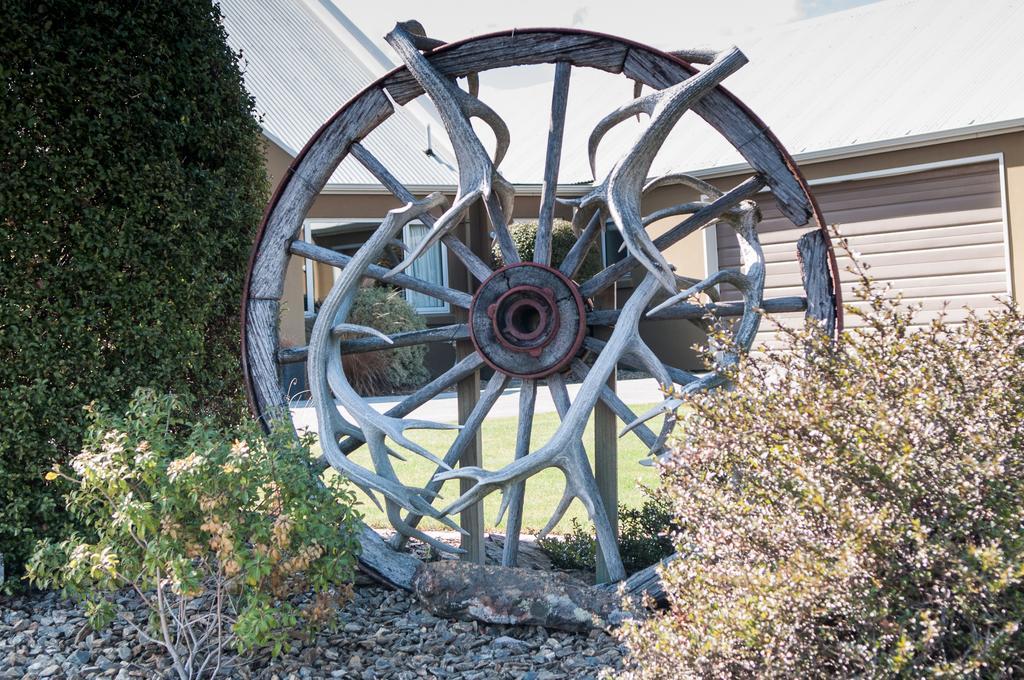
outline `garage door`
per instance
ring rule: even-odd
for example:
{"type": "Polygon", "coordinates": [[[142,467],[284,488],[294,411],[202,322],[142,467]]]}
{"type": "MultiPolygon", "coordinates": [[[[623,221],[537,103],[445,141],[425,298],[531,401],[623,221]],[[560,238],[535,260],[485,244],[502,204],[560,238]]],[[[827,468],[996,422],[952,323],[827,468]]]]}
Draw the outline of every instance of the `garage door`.
{"type": "MultiPolygon", "coordinates": [[[[1007,254],[998,162],[993,161],[876,178],[822,184],[812,187],[828,223],[838,225],[840,232],[849,238],[851,249],[870,265],[869,274],[879,282],[892,283],[893,293],[902,292],[905,301],[922,305],[917,321],[925,325],[946,306],[948,322],[962,321],[968,308],[983,310],[999,306],[995,296],[1008,296],[1007,254]]],[[[798,264],[795,255],[796,241],[807,228],[795,228],[768,199],[759,201],[764,219],[758,229],[767,261],[766,297],[803,295],[798,264]]],[[[740,251],[730,229],[719,225],[717,232],[719,268],[738,267],[740,251]]],[[[854,301],[855,277],[846,270],[851,261],[838,250],[844,301],[854,301]]],[[[771,322],[764,322],[759,341],[772,344],[771,322]]],[[[721,291],[724,299],[740,299],[736,291],[726,288],[721,291]]],[[[847,326],[856,326],[859,320],[847,314],[847,326]]],[[[799,315],[779,315],[782,320],[803,317],[799,315]]]]}

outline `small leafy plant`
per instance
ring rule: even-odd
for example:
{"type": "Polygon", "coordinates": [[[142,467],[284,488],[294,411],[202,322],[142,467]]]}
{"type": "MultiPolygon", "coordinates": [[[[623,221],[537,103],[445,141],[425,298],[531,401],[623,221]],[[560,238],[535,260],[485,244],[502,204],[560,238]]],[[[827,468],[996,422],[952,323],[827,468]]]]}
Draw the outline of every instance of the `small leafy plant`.
{"type": "MultiPolygon", "coordinates": [[[[667,501],[651,492],[641,508],[619,507],[619,550],[627,573],[633,573],[656,563],[674,552],[671,536],[673,528],[673,517],[667,501]]],[[[596,563],[596,540],[593,531],[585,528],[573,517],[571,532],[564,536],[538,539],[538,544],[550,558],[554,566],[563,569],[594,571],[596,563]]]]}
{"type": "Polygon", "coordinates": [[[970,313],[961,325],[917,321],[915,310],[876,286],[863,273],[859,303],[847,309],[856,322],[834,343],[815,327],[781,332],[787,339],[782,349],[748,356],[741,364],[730,389],[691,396],[662,478],[679,530],[674,537],[680,557],[660,571],[670,601],[667,611],[625,627],[622,635],[632,654],[631,678],[1014,677],[1024,672],[1024,331],[1024,314],[1012,305],[985,317],[970,313]]]}
{"type": "Polygon", "coordinates": [[[96,406],[89,407],[91,421],[82,450],[67,467],[57,466],[46,477],[63,479],[72,487],[65,501],[85,531],[57,544],[42,540],[28,566],[28,578],[40,587],[58,587],[83,602],[90,624],[98,630],[123,614],[114,595],[126,589],[134,593],[150,614],[144,630],[129,615],[120,617],[145,640],[165,647],[180,678],[213,677],[220,669],[225,652],[267,647],[279,655],[297,629],[314,629],[329,623],[338,604],[350,594],[359,544],[353,494],[336,479],[321,481],[313,471],[307,446],[288,435],[264,435],[254,423],[229,432],[217,428],[211,421],[185,422],[183,404],[176,398],[139,389],[123,417],[96,406]]]}

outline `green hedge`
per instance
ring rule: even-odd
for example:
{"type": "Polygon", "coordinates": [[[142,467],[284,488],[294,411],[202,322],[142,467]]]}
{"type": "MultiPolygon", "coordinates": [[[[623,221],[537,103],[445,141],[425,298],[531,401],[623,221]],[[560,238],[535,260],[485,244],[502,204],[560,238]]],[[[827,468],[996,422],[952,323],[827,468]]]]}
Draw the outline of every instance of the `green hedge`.
{"type": "Polygon", "coordinates": [[[7,4],[0,29],[0,349],[0,549],[17,568],[39,537],[60,535],[67,520],[58,501],[61,489],[43,482],[44,471],[80,450],[84,420],[83,405],[94,400],[119,409],[139,385],[196,397],[200,406],[230,420],[242,413],[238,341],[238,307],[247,256],[267,193],[261,138],[251,99],[243,88],[236,55],[227,47],[217,8],[202,0],[87,3],[67,1],[7,4]]]}

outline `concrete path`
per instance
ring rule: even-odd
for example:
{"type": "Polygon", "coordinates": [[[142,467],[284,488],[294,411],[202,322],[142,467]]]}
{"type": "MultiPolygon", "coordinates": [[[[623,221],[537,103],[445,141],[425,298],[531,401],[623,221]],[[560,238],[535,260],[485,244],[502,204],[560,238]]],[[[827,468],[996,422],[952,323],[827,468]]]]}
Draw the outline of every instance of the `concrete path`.
{"type": "MultiPolygon", "coordinates": [[[[657,381],[651,378],[618,381],[616,392],[626,404],[649,404],[658,402],[662,398],[657,381]]],[[[411,417],[441,422],[457,422],[457,402],[455,392],[441,394],[412,412],[411,417]]],[[[488,418],[514,417],[518,414],[519,404],[519,387],[514,387],[506,390],[497,401],[489,414],[488,418]]],[[[316,418],[315,411],[308,403],[294,404],[291,410],[296,427],[300,429],[316,429],[316,418]]],[[[555,412],[554,404],[547,389],[542,389],[538,392],[535,413],[555,412]]],[[[377,397],[366,399],[378,412],[385,412],[400,401],[402,397],[377,397]]],[[[575,400],[581,385],[577,383],[567,385],[571,400],[575,400]]]]}

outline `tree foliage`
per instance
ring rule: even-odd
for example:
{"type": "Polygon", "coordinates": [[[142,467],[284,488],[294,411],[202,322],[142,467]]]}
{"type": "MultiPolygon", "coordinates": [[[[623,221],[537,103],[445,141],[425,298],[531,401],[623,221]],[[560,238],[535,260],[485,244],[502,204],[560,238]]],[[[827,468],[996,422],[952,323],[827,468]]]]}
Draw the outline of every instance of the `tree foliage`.
{"type": "Polygon", "coordinates": [[[16,567],[39,537],[60,535],[67,518],[59,508],[57,487],[43,488],[43,474],[55,462],[66,461],[81,448],[85,404],[95,400],[113,407],[123,406],[138,385],[197,397],[196,405],[235,420],[242,411],[238,342],[238,307],[248,251],[267,194],[261,139],[251,100],[243,88],[236,54],[227,47],[217,8],[205,0],[82,3],[58,0],[8,3],[0,27],[0,341],[0,549],[16,567]]]}

